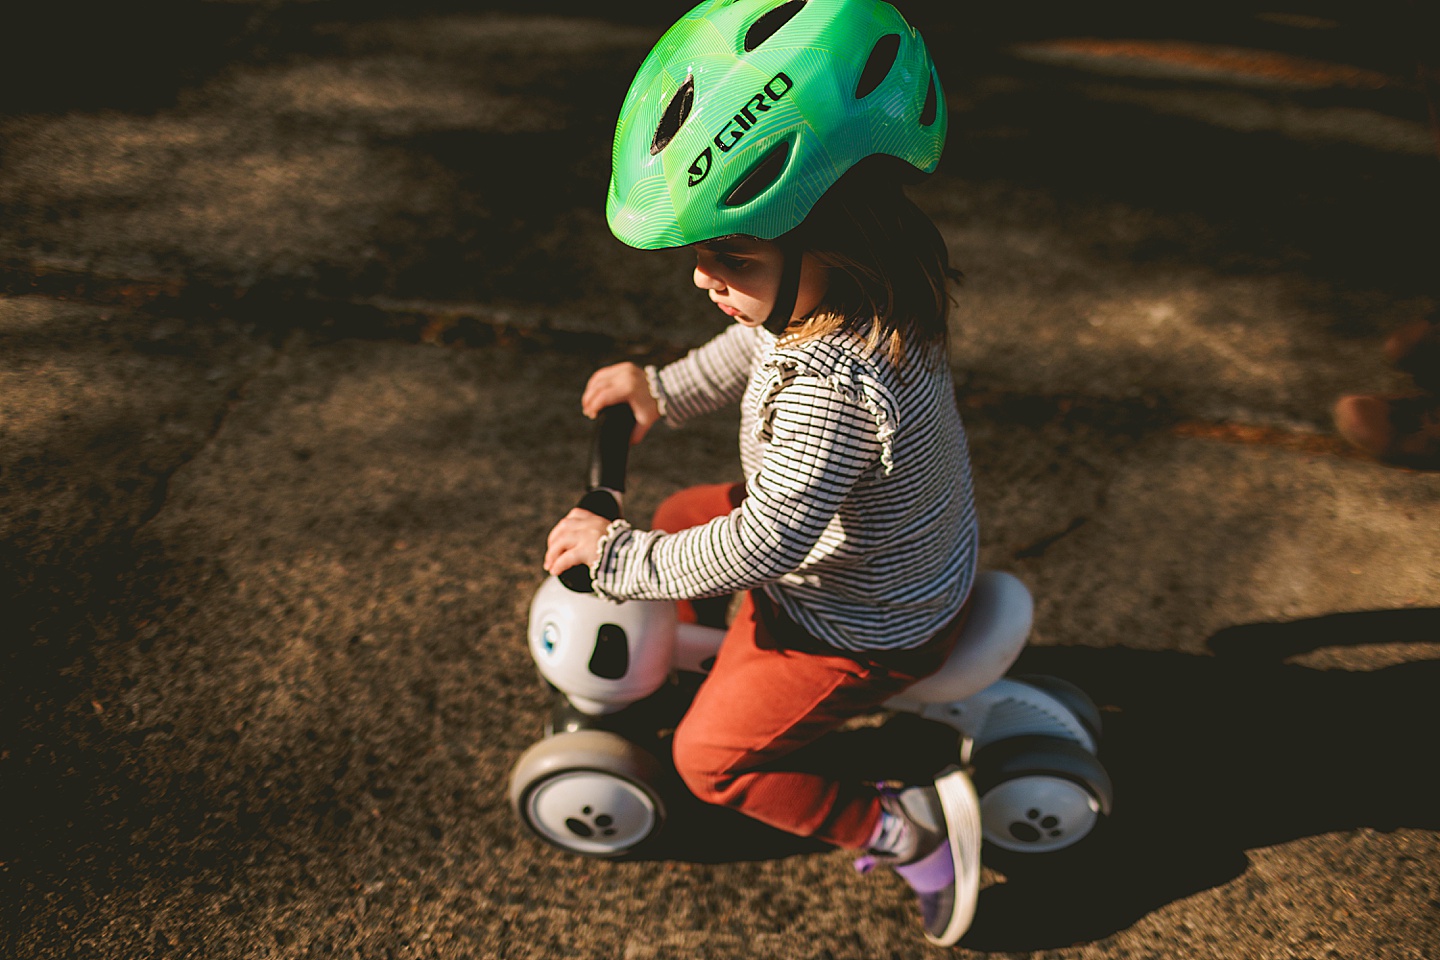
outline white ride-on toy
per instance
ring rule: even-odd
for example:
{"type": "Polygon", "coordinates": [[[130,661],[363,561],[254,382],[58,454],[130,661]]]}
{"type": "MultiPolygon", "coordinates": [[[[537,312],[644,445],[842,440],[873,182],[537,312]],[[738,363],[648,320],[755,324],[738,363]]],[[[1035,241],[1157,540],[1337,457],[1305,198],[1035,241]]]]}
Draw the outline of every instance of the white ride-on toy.
{"type": "MultiPolygon", "coordinates": [[[[555,710],[544,737],[524,752],[512,770],[508,797],[519,820],[539,837],[574,854],[612,858],[631,853],[659,835],[667,820],[667,799],[685,787],[668,771],[667,742],[657,732],[679,716],[663,717],[678,687],[709,671],[725,630],[677,621],[674,603],[649,601],[610,602],[590,593],[588,569],[577,567],[542,583],[531,604],[528,637],[530,651],[544,680],[557,692],[555,710]]],[[[1066,848],[1085,837],[1112,808],[1112,784],[1096,755],[1101,727],[1100,713],[1084,691],[1056,677],[1006,675],[1027,640],[1032,621],[1033,601],[1023,582],[1004,572],[981,572],[973,588],[970,614],[955,650],[940,671],[909,688],[886,707],[947,725],[958,733],[958,755],[944,759],[968,771],[979,797],[984,841],[1016,853],[1044,853],[1066,848]]],[[[589,491],[579,505],[611,519],[619,517],[633,413],[624,405],[607,409],[599,419],[591,455],[589,491]]]]}

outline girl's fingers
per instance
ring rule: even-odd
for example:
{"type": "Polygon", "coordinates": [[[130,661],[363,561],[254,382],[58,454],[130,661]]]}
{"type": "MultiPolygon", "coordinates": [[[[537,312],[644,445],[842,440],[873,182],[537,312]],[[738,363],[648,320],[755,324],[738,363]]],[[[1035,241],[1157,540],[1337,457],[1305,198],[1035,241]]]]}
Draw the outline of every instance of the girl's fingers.
{"type": "Polygon", "coordinates": [[[606,407],[623,402],[630,402],[642,395],[648,397],[648,383],[639,367],[627,362],[600,369],[592,375],[582,395],[582,410],[587,417],[594,418],[606,407]]]}
{"type": "Polygon", "coordinates": [[[576,551],[572,544],[562,544],[548,551],[544,565],[544,569],[548,572],[557,575],[575,564],[575,560],[571,559],[576,551]]]}
{"type": "Polygon", "coordinates": [[[582,410],[589,417],[593,418],[605,407],[623,399],[622,390],[617,385],[614,367],[607,367],[593,373],[582,395],[582,410]]]}
{"type": "Polygon", "coordinates": [[[602,386],[592,384],[582,395],[582,412],[588,417],[593,419],[606,404],[605,401],[607,394],[602,386]]]}
{"type": "Polygon", "coordinates": [[[565,555],[563,552],[547,557],[544,569],[549,573],[556,575],[562,572],[565,568],[560,565],[561,560],[565,555]]]}
{"type": "Polygon", "coordinates": [[[556,561],[563,551],[564,547],[557,542],[553,534],[548,544],[543,564],[543,568],[548,572],[554,572],[554,566],[556,561]]]}
{"type": "Polygon", "coordinates": [[[548,571],[553,572],[556,561],[573,546],[574,536],[569,524],[567,519],[562,519],[552,530],[547,539],[547,548],[543,566],[548,571]]]}
{"type": "Polygon", "coordinates": [[[576,506],[552,530],[547,539],[547,547],[543,567],[548,573],[557,574],[573,565],[592,563],[595,547],[609,522],[587,510],[576,506]]]}

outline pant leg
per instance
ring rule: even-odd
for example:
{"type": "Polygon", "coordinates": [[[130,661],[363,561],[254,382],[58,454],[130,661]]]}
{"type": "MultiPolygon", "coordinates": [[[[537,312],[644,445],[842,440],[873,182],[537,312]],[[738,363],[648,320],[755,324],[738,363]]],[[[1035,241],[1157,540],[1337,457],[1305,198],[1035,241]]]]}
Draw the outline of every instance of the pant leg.
{"type": "MultiPolygon", "coordinates": [[[[707,484],[682,489],[664,500],[657,509],[650,528],[670,533],[705,524],[715,517],[729,515],[745,497],[744,484],[707,484]]],[[[716,626],[723,626],[730,602],[730,596],[677,602],[677,614],[681,622],[700,622],[716,626]]]]}
{"type": "Polygon", "coordinates": [[[745,489],[743,484],[720,483],[694,486],[680,490],[666,498],[656,510],[652,523],[652,529],[673,533],[688,528],[701,525],[718,516],[726,515],[733,511],[744,499],[745,489]]]}
{"type": "Polygon", "coordinates": [[[849,719],[871,711],[943,663],[958,636],[962,615],[939,637],[919,650],[891,654],[892,664],[830,652],[820,640],[790,636],[778,643],[774,633],[800,630],[785,617],[778,626],[775,612],[761,594],[759,616],[755,599],[748,593],[724,640],[713,669],[675,733],[673,748],[676,768],[691,790],[704,801],[730,807],[779,829],[849,848],[862,848],[871,837],[881,811],[874,787],[860,782],[837,782],[818,770],[805,769],[804,748],[849,719]]]}

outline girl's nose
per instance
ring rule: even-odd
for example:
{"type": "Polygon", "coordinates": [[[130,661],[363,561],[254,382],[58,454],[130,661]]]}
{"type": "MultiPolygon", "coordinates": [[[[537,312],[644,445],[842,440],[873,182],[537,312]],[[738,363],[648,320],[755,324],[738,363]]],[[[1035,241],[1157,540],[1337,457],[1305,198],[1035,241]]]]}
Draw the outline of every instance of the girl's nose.
{"type": "Polygon", "coordinates": [[[725,285],[719,278],[709,273],[701,266],[697,264],[693,276],[694,285],[703,290],[723,291],[725,285]]]}

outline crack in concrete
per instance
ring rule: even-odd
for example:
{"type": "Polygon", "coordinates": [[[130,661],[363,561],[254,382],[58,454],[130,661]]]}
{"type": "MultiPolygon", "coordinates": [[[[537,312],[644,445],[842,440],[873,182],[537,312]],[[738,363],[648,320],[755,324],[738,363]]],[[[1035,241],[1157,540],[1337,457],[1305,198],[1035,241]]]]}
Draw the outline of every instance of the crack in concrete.
{"type": "Polygon", "coordinates": [[[1063,530],[1044,536],[1021,548],[1015,552],[1014,559],[1031,559],[1040,557],[1052,546],[1072,533],[1089,521],[1089,516],[1077,516],[1063,530]]]}
{"type": "Polygon", "coordinates": [[[149,504],[140,515],[131,534],[132,539],[146,528],[162,511],[168,499],[171,482],[178,472],[197,458],[214,442],[235,409],[245,398],[251,385],[276,368],[295,342],[297,335],[293,333],[265,357],[250,365],[249,369],[237,377],[212,415],[210,423],[203,436],[162,472],[158,473],[150,494],[149,504]]]}

